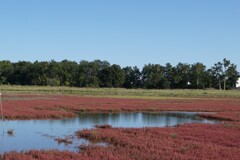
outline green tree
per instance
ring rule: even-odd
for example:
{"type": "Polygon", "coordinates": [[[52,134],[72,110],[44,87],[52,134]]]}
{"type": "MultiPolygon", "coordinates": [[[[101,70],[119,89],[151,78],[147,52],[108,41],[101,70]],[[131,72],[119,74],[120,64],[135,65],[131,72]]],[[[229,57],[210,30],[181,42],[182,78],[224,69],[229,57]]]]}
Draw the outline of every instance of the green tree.
{"type": "Polygon", "coordinates": [[[197,62],[199,63],[194,63],[196,64],[191,65],[190,78],[192,80],[190,80],[192,84],[191,84],[193,88],[196,88],[201,89],[205,88],[205,83],[204,83],[206,75],[206,66],[201,63],[197,62]]]}
{"type": "Polygon", "coordinates": [[[140,88],[141,86],[141,73],[139,69],[135,66],[136,67],[131,68],[133,67],[127,67],[123,68],[125,75],[125,81],[123,85],[123,87],[128,88],[140,88]]]}
{"type": "Polygon", "coordinates": [[[224,86],[224,90],[226,90],[226,82],[228,78],[228,73],[227,72],[231,63],[229,59],[228,61],[225,57],[223,60],[223,78],[224,86]]]}
{"type": "Polygon", "coordinates": [[[32,63],[27,61],[20,61],[18,62],[13,64],[14,68],[14,74],[13,72],[14,78],[14,84],[21,85],[31,85],[32,83],[32,76],[30,70],[32,67],[32,63]]]}
{"type": "Polygon", "coordinates": [[[233,89],[236,88],[236,84],[238,79],[240,76],[238,71],[237,70],[237,66],[234,64],[230,64],[230,65],[226,71],[226,76],[228,77],[227,86],[225,86],[229,89],[233,89]]]}
{"type": "Polygon", "coordinates": [[[80,87],[99,87],[99,80],[98,76],[99,72],[99,63],[95,62],[81,61],[79,65],[78,74],[77,73],[78,77],[78,83],[80,87]]]}
{"type": "Polygon", "coordinates": [[[39,85],[44,86],[42,85],[47,85],[47,80],[48,76],[47,74],[49,63],[47,62],[41,62],[35,61],[31,67],[30,69],[29,67],[29,72],[31,80],[31,84],[35,85],[39,85]]]}
{"type": "Polygon", "coordinates": [[[168,62],[165,66],[165,72],[164,74],[165,80],[162,81],[164,81],[163,84],[164,82],[163,88],[167,89],[169,88],[173,88],[174,86],[175,81],[174,80],[174,67],[169,63],[168,62]]]}
{"type": "Polygon", "coordinates": [[[14,69],[13,64],[9,61],[0,61],[0,84],[6,84],[10,83],[12,74],[13,74],[14,69]]]}
{"type": "Polygon", "coordinates": [[[215,76],[215,72],[214,74],[213,68],[211,68],[206,71],[206,77],[205,79],[206,83],[206,87],[207,86],[210,88],[215,88],[215,84],[218,84],[214,81],[216,81],[215,76]]]}
{"type": "Polygon", "coordinates": [[[81,61],[78,67],[77,75],[76,78],[76,82],[77,86],[84,87],[99,87],[101,82],[100,83],[100,79],[99,79],[101,71],[109,67],[111,67],[110,66],[109,62],[105,61],[97,60],[95,60],[91,62],[85,61],[81,61]]]}
{"type": "Polygon", "coordinates": [[[112,82],[113,87],[122,87],[123,84],[125,80],[125,76],[124,72],[119,65],[114,64],[111,66],[112,74],[112,79],[113,77],[112,82]]]}
{"type": "Polygon", "coordinates": [[[174,84],[174,88],[180,88],[184,89],[185,88],[189,88],[190,82],[190,74],[191,68],[189,64],[180,63],[179,62],[175,68],[174,66],[174,78],[175,82],[174,84]]]}
{"type": "Polygon", "coordinates": [[[111,67],[108,67],[103,69],[99,72],[98,76],[100,80],[100,84],[99,82],[100,87],[106,87],[110,88],[108,87],[113,87],[112,82],[112,78],[113,80],[112,76],[112,72],[111,67]]]}
{"type": "Polygon", "coordinates": [[[152,89],[157,89],[162,88],[162,83],[161,85],[162,81],[163,83],[162,78],[164,78],[164,76],[165,68],[163,66],[156,64],[148,64],[143,67],[142,74],[142,80],[145,88],[152,89]]]}
{"type": "Polygon", "coordinates": [[[60,63],[53,60],[52,60],[49,62],[48,69],[46,72],[47,76],[46,84],[49,86],[60,86],[60,69],[61,71],[60,63]]]}
{"type": "Polygon", "coordinates": [[[136,67],[126,67],[122,69],[120,66],[115,64],[111,65],[106,61],[97,60],[88,62],[89,61],[82,61],[79,63],[72,61],[65,60],[58,62],[51,60],[50,62],[44,61],[40,62],[36,60],[34,63],[25,61],[20,61],[12,64],[10,61],[0,61],[0,84],[34,85],[68,86],[87,87],[114,87],[137,88],[161,89],[174,88],[203,88],[210,87],[208,88],[230,89],[234,88],[239,77],[239,73],[237,70],[237,66],[225,58],[224,58],[222,62],[218,62],[208,70],[205,65],[201,63],[196,63],[191,65],[183,63],[179,63],[174,67],[168,62],[165,67],[158,64],[151,64],[145,65],[141,71],[136,67]]]}
{"type": "Polygon", "coordinates": [[[215,78],[218,83],[219,90],[223,89],[222,88],[222,84],[221,86],[223,75],[223,64],[220,62],[217,63],[213,65],[215,66],[212,67],[212,71],[215,78]]]}
{"type": "Polygon", "coordinates": [[[64,60],[59,63],[60,66],[59,71],[58,75],[59,73],[60,85],[63,86],[74,86],[75,84],[75,80],[77,75],[77,71],[78,65],[77,63],[73,61],[64,60]]]}
{"type": "Polygon", "coordinates": [[[100,84],[101,87],[122,87],[124,83],[125,79],[125,75],[124,72],[119,65],[114,64],[110,67],[108,67],[101,70],[99,74],[100,84]]]}
{"type": "Polygon", "coordinates": [[[223,89],[225,90],[226,90],[226,86],[229,78],[230,78],[232,82],[235,78],[233,78],[234,72],[234,70],[237,70],[235,66],[234,68],[234,64],[231,64],[230,60],[228,60],[225,58],[224,57],[223,62],[217,62],[212,69],[215,77],[218,82],[219,90],[221,90],[222,88],[222,82],[223,84],[223,89]]]}

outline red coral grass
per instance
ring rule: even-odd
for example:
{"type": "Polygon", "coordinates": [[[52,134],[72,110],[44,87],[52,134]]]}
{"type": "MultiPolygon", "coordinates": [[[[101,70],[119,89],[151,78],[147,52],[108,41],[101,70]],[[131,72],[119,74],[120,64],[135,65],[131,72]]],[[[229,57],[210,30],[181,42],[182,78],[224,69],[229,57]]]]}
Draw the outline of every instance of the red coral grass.
{"type": "Polygon", "coordinates": [[[96,128],[100,128],[104,129],[108,128],[112,128],[112,126],[108,124],[104,124],[106,125],[95,125],[96,128]]]}
{"type": "Polygon", "coordinates": [[[103,141],[113,145],[113,146],[107,148],[104,152],[112,152],[116,157],[119,155],[125,154],[128,158],[141,160],[150,159],[193,159],[199,160],[200,159],[233,159],[237,160],[240,156],[240,141],[238,141],[240,138],[240,125],[235,123],[233,128],[227,128],[222,124],[216,125],[196,124],[187,125],[181,125],[176,128],[151,128],[133,129],[115,128],[105,129],[87,130],[79,131],[78,134],[79,137],[88,139],[93,140],[103,141]],[[98,132],[97,138],[94,132],[98,132]]]}
{"type": "Polygon", "coordinates": [[[66,145],[72,144],[73,143],[72,140],[71,140],[68,138],[55,138],[55,142],[56,140],[59,144],[64,143],[66,145]]]}
{"type": "Polygon", "coordinates": [[[240,121],[240,99],[163,99],[157,100],[135,99],[106,98],[87,97],[73,96],[49,95],[3,95],[4,99],[3,103],[4,111],[5,118],[10,119],[37,119],[60,118],[64,118],[77,116],[78,113],[87,112],[123,112],[156,111],[189,111],[212,112],[216,112],[216,114],[206,115],[202,115],[206,117],[222,119],[232,121],[240,121]]]}
{"type": "MultiPolygon", "coordinates": [[[[187,111],[214,112],[217,114],[201,114],[201,116],[210,118],[226,120],[219,124],[212,125],[208,124],[187,124],[169,128],[140,128],[136,129],[132,128],[113,128],[108,125],[102,125],[98,126],[94,129],[80,131],[75,134],[80,138],[85,138],[91,141],[105,142],[110,145],[104,147],[98,146],[78,146],[83,149],[78,153],[63,151],[31,151],[18,153],[12,152],[4,154],[4,159],[9,160],[17,159],[28,160],[56,160],[73,160],[77,159],[86,160],[98,160],[102,159],[111,160],[187,160],[213,160],[211,159],[223,160],[227,159],[232,160],[239,160],[240,154],[240,99],[163,99],[157,100],[135,99],[105,98],[98,98],[74,96],[63,96],[57,95],[53,96],[47,95],[4,95],[3,108],[4,106],[4,116],[8,119],[37,119],[74,117],[81,112],[121,112],[125,111],[129,112],[150,111],[187,111]]],[[[66,140],[59,139],[60,143],[66,140]]]]}
{"type": "Polygon", "coordinates": [[[231,127],[227,127],[223,124],[212,125],[208,124],[190,124],[180,125],[179,127],[163,128],[140,128],[136,129],[132,128],[99,128],[80,131],[76,133],[79,138],[86,138],[90,140],[97,140],[110,144],[104,147],[98,146],[81,146],[81,151],[77,153],[65,151],[31,151],[18,153],[14,152],[7,153],[4,155],[4,159],[9,160],[17,159],[18,160],[59,160],[74,160],[78,159],[83,160],[99,160],[103,159],[110,160],[166,160],[217,160],[239,160],[240,154],[240,123],[231,123],[231,127]]]}

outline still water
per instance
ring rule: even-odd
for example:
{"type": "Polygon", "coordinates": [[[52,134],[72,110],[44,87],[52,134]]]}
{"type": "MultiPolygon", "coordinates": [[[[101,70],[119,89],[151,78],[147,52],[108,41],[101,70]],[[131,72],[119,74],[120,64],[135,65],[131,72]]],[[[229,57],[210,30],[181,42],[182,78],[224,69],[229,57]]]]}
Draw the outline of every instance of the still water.
{"type": "Polygon", "coordinates": [[[212,124],[217,123],[216,121],[204,119],[198,117],[196,112],[172,112],[150,113],[146,113],[140,112],[142,113],[89,113],[83,114],[78,117],[70,119],[52,120],[22,120],[4,121],[3,124],[0,120],[0,125],[3,125],[0,130],[1,138],[1,153],[12,151],[26,151],[32,149],[42,149],[46,150],[51,149],[62,150],[79,151],[78,146],[81,144],[89,144],[88,140],[80,139],[80,140],[74,137],[74,133],[79,130],[92,128],[96,125],[105,124],[109,124],[115,127],[123,127],[127,128],[132,127],[136,128],[147,127],[160,127],[173,126],[178,124],[189,123],[208,123],[212,124]],[[73,144],[68,145],[62,144],[57,144],[59,143],[53,139],[58,138],[64,138],[69,136],[73,140],[73,144]],[[14,135],[6,134],[9,129],[14,129],[14,135]]]}

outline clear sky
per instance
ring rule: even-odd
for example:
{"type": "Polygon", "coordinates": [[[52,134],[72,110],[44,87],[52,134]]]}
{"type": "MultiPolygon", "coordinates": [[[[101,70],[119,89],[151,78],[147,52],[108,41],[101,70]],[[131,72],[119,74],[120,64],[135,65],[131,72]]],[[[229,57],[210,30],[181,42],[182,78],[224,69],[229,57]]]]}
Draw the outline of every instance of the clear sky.
{"type": "Polygon", "coordinates": [[[189,63],[201,62],[209,66],[225,58],[229,59],[240,68],[240,0],[0,0],[0,60],[9,60],[13,62],[21,60],[33,61],[37,60],[42,61],[44,60],[49,61],[52,59],[59,61],[65,59],[78,61],[83,60],[92,60],[99,59],[104,60],[124,66],[137,66],[141,68],[144,64],[153,63],[164,65],[169,62],[175,66],[178,62],[189,63]]]}

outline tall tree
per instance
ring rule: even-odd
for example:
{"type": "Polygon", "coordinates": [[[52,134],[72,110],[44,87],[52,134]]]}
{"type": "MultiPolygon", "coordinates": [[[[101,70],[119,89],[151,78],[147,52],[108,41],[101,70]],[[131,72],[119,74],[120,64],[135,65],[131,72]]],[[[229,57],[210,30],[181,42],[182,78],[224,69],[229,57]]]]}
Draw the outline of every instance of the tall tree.
{"type": "Polygon", "coordinates": [[[48,62],[41,62],[35,61],[31,67],[29,71],[29,73],[31,77],[31,84],[36,85],[47,85],[47,81],[48,77],[47,73],[49,64],[48,62]]]}
{"type": "Polygon", "coordinates": [[[119,65],[113,64],[112,66],[102,69],[99,74],[100,84],[101,87],[122,87],[123,84],[125,80],[125,76],[124,72],[119,65]]]}
{"type": "Polygon", "coordinates": [[[112,79],[113,77],[112,82],[113,87],[122,87],[123,84],[125,80],[125,76],[124,72],[119,65],[114,64],[111,66],[112,74],[112,79]]]}
{"type": "Polygon", "coordinates": [[[229,74],[229,69],[231,65],[232,74],[234,69],[234,64],[231,64],[230,60],[228,60],[225,58],[224,57],[223,62],[219,62],[214,65],[214,67],[212,67],[212,69],[214,73],[216,80],[217,78],[219,88],[221,91],[222,87],[222,82],[223,84],[223,89],[226,90],[226,85],[229,78],[233,79],[235,79],[230,77],[233,75],[229,74]]]}
{"type": "Polygon", "coordinates": [[[162,84],[164,76],[165,68],[163,66],[156,64],[148,64],[143,67],[142,74],[143,79],[142,80],[145,87],[145,88],[152,89],[162,88],[162,84]]]}
{"type": "Polygon", "coordinates": [[[192,83],[192,87],[194,88],[198,88],[201,89],[205,88],[204,77],[205,79],[206,71],[205,73],[206,66],[201,63],[197,62],[199,63],[196,63],[192,65],[191,66],[190,78],[192,83]]]}
{"type": "Polygon", "coordinates": [[[212,68],[213,74],[216,79],[218,83],[219,89],[220,91],[222,89],[222,85],[221,85],[223,74],[223,64],[220,62],[219,62],[215,64],[214,65],[212,68]]]}
{"type": "Polygon", "coordinates": [[[226,82],[228,78],[227,73],[228,70],[231,63],[229,59],[228,61],[225,57],[223,60],[223,78],[224,86],[224,90],[226,90],[226,82]]]}
{"type": "Polygon", "coordinates": [[[0,61],[0,84],[34,85],[68,86],[87,87],[114,87],[137,88],[162,89],[173,88],[199,88],[199,89],[207,87],[211,88],[228,89],[234,88],[239,77],[239,73],[237,70],[237,66],[225,58],[222,61],[217,63],[211,68],[206,70],[206,66],[201,63],[196,63],[191,65],[183,63],[179,63],[174,67],[168,62],[165,67],[158,64],[151,64],[145,65],[141,71],[136,67],[126,67],[122,69],[119,65],[113,64],[111,66],[109,62],[100,60],[88,61],[82,61],[79,63],[72,61],[65,60],[58,62],[51,60],[50,62],[44,61],[40,62],[36,60],[34,63],[25,61],[20,61],[12,64],[10,61],[0,61]]]}
{"type": "Polygon", "coordinates": [[[79,65],[78,74],[77,74],[78,79],[78,83],[80,87],[99,87],[99,80],[98,76],[99,72],[99,63],[95,62],[81,61],[79,65]]]}
{"type": "Polygon", "coordinates": [[[213,68],[211,68],[207,70],[206,73],[206,79],[205,77],[206,86],[208,86],[210,88],[215,88],[215,84],[218,84],[216,82],[215,75],[215,71],[214,73],[213,68]]]}
{"type": "Polygon", "coordinates": [[[0,61],[0,84],[7,84],[11,82],[12,75],[14,70],[13,64],[9,61],[0,61]]]}
{"type": "Polygon", "coordinates": [[[182,63],[178,63],[174,70],[175,74],[174,75],[175,84],[174,84],[175,86],[173,87],[178,88],[189,88],[190,82],[190,73],[191,69],[190,65],[185,63],[186,64],[182,63]]]}
{"type": "Polygon", "coordinates": [[[77,75],[77,71],[78,65],[77,63],[73,61],[64,60],[61,62],[60,63],[59,75],[60,81],[60,85],[63,86],[74,86],[75,84],[74,80],[77,78],[75,78],[77,75]]]}
{"type": "Polygon", "coordinates": [[[52,86],[60,86],[60,71],[61,73],[60,69],[61,71],[60,63],[53,60],[52,59],[49,63],[48,69],[46,75],[47,73],[47,85],[52,86]]]}
{"type": "Polygon", "coordinates": [[[14,78],[14,84],[21,85],[31,85],[32,83],[32,77],[30,69],[31,69],[33,64],[31,62],[25,61],[20,61],[18,62],[13,64],[14,66],[14,74],[13,72],[14,78]]]}
{"type": "Polygon", "coordinates": [[[175,81],[174,80],[174,67],[169,63],[168,62],[165,66],[165,74],[164,72],[165,82],[167,82],[164,86],[166,87],[163,87],[167,89],[168,88],[173,88],[174,86],[175,81]]]}
{"type": "Polygon", "coordinates": [[[136,67],[131,68],[133,67],[127,67],[123,68],[125,75],[125,81],[123,85],[123,87],[128,88],[140,88],[141,86],[141,73],[139,69],[135,66],[136,67]]]}
{"type": "Polygon", "coordinates": [[[226,73],[226,74],[228,78],[228,82],[227,86],[228,85],[227,87],[230,89],[232,89],[236,88],[236,84],[238,79],[240,76],[238,71],[237,70],[237,66],[234,64],[230,64],[230,65],[227,70],[226,73]]]}

